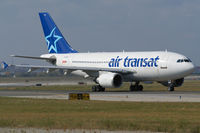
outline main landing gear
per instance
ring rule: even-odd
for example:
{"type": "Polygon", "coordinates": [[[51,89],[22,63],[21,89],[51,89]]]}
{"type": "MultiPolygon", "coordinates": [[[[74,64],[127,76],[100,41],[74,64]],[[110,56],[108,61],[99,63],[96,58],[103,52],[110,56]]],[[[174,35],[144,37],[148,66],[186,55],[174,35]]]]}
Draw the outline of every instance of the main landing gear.
{"type": "Polygon", "coordinates": [[[92,86],[92,92],[104,92],[105,90],[105,88],[99,85],[94,85],[96,86],[92,86]]]}
{"type": "Polygon", "coordinates": [[[143,91],[143,86],[138,84],[140,83],[138,82],[136,82],[135,85],[132,85],[131,83],[130,87],[130,91],[143,91]]]}

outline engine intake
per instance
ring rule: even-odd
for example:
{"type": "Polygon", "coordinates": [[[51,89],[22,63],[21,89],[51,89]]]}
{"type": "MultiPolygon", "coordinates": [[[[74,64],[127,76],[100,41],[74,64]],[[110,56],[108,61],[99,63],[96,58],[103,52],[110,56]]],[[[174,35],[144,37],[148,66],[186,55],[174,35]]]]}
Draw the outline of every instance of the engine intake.
{"type": "Polygon", "coordinates": [[[121,86],[123,82],[122,76],[120,74],[114,73],[103,73],[105,74],[101,74],[96,80],[97,83],[99,83],[99,85],[106,88],[106,87],[109,88],[117,88],[121,86]]]}

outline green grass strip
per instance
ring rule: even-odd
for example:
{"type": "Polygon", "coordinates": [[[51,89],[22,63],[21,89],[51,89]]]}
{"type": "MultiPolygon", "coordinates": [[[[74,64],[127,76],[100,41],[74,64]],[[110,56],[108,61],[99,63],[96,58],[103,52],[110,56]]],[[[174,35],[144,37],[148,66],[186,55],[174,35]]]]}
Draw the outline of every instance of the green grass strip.
{"type": "Polygon", "coordinates": [[[8,98],[0,97],[0,127],[24,127],[59,129],[94,129],[117,130],[138,130],[168,132],[183,132],[200,133],[200,103],[156,103],[134,102],[116,102],[94,101],[78,101],[58,100],[36,99],[12,98],[8,98]]]}

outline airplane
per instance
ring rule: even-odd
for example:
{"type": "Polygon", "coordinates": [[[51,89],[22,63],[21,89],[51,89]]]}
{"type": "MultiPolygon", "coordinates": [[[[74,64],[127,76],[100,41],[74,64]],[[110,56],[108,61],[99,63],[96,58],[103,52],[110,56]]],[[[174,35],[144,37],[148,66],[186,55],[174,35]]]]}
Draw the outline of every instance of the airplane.
{"type": "MultiPolygon", "coordinates": [[[[184,81],[184,77],[191,74],[194,70],[194,66],[191,60],[185,56],[178,53],[165,51],[131,52],[103,52],[81,53],[71,47],[69,43],[65,39],[51,17],[48,12],[40,12],[39,15],[45,38],[46,43],[48,48],[48,54],[43,54],[38,57],[15,55],[10,56],[15,57],[26,58],[31,59],[44,60],[48,62],[53,65],[47,66],[23,65],[14,65],[17,67],[25,67],[30,68],[29,72],[33,71],[37,69],[44,68],[48,69],[48,72],[54,71],[61,68],[65,72],[81,76],[85,78],[92,78],[96,85],[92,86],[92,92],[100,92],[105,91],[105,88],[117,88],[121,86],[124,82],[131,82],[130,91],[143,91],[143,86],[139,83],[148,81],[160,83],[168,88],[168,91],[174,91],[174,87],[178,87],[182,85],[184,81]]],[[[4,64],[6,67],[8,66],[4,64]]]]}

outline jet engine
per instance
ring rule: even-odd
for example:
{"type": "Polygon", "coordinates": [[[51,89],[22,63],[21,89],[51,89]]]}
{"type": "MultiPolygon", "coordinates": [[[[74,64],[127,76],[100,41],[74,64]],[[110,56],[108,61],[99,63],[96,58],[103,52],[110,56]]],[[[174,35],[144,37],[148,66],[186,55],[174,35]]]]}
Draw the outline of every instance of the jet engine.
{"type": "MultiPolygon", "coordinates": [[[[184,82],[184,78],[180,78],[182,79],[180,79],[172,80],[171,84],[172,83],[174,87],[178,87],[182,86],[182,85],[184,82]]],[[[168,81],[164,82],[160,82],[161,84],[168,87],[169,85],[168,81]]]]}
{"type": "Polygon", "coordinates": [[[116,88],[121,86],[123,82],[122,76],[120,74],[114,73],[104,73],[100,75],[96,80],[97,83],[101,86],[107,88],[116,88]]]}

